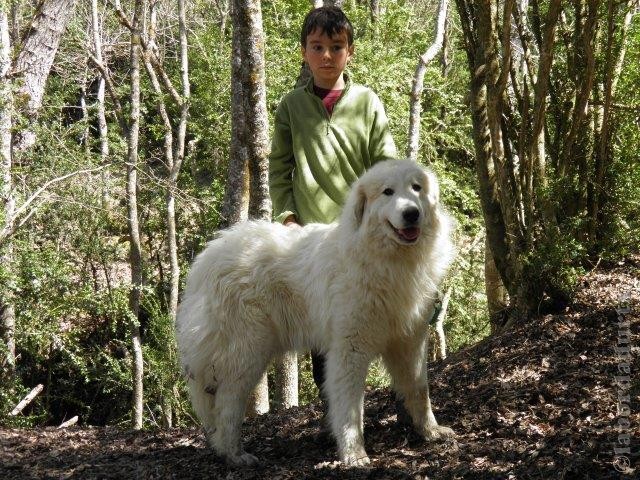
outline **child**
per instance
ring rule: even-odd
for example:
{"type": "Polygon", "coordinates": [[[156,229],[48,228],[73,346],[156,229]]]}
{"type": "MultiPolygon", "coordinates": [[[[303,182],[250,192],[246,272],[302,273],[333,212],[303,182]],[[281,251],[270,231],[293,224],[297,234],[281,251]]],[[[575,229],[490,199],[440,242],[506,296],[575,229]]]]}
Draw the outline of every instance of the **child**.
{"type": "MultiPolygon", "coordinates": [[[[301,34],[301,49],[303,58],[311,70],[312,77],[306,86],[294,89],[283,98],[276,112],[270,160],[270,188],[275,220],[284,224],[331,223],[339,216],[351,183],[377,162],[397,157],[394,142],[389,130],[387,118],[382,104],[374,92],[363,86],[354,84],[343,72],[354,52],[352,25],[342,10],[336,7],[320,7],[309,12],[304,21],[301,34]]],[[[324,359],[322,355],[312,354],[314,380],[324,398],[321,386],[324,380],[324,359]]]]}
{"type": "Polygon", "coordinates": [[[396,151],[382,103],[369,88],[355,84],[344,74],[344,70],[353,53],[353,27],[343,12],[338,7],[322,7],[309,12],[304,21],[301,37],[302,55],[313,76],[306,86],[291,91],[282,100],[276,112],[270,161],[270,192],[276,221],[287,224],[331,223],[338,217],[351,183],[376,162],[396,157],[396,151]]]}

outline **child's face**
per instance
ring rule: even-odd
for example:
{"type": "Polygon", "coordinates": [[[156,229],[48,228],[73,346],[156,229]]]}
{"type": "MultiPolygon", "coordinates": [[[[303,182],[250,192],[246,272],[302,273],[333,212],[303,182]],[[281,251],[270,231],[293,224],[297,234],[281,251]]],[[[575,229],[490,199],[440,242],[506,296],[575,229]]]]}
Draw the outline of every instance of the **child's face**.
{"type": "Polygon", "coordinates": [[[309,66],[313,75],[315,85],[322,88],[331,89],[340,89],[344,87],[344,82],[342,74],[349,60],[353,54],[353,45],[349,46],[346,32],[340,32],[331,37],[316,27],[306,38],[306,44],[302,49],[303,58],[309,66]]]}

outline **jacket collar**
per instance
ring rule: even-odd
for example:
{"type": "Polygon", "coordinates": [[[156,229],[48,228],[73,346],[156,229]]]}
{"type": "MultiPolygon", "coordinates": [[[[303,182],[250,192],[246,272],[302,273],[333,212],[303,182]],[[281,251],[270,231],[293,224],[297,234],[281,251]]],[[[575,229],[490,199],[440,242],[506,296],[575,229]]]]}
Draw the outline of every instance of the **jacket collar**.
{"type": "MultiPolygon", "coordinates": [[[[350,76],[345,72],[344,71],[343,76],[343,77],[345,81],[345,86],[343,90],[343,95],[348,91],[352,84],[350,76]]],[[[308,92],[315,95],[314,92],[314,87],[313,76],[311,76],[307,82],[305,89],[308,92]]]]}

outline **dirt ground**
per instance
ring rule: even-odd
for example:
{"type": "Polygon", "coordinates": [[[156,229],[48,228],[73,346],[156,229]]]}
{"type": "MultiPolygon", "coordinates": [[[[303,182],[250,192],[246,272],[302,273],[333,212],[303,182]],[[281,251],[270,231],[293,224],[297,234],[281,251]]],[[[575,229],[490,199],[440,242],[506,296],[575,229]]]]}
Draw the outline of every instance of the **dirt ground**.
{"type": "Polygon", "coordinates": [[[607,268],[600,267],[585,276],[575,302],[562,313],[550,315],[459,352],[431,367],[432,398],[439,422],[452,427],[459,436],[452,442],[425,444],[409,428],[398,425],[392,394],[386,390],[366,393],[365,442],[372,463],[369,467],[348,469],[336,462],[335,443],[320,427],[321,411],[315,406],[295,408],[283,414],[270,414],[247,421],[244,430],[245,448],[263,461],[259,468],[231,469],[213,456],[198,429],[132,432],[113,428],[25,429],[0,429],[0,479],[62,478],[89,479],[330,479],[597,479],[640,478],[640,361],[640,263],[637,259],[607,268]],[[631,438],[630,452],[614,452],[627,438],[631,438]],[[620,321],[626,306],[632,311],[625,315],[628,325],[620,321]],[[625,364],[630,363],[630,373],[625,372],[625,364]]]}

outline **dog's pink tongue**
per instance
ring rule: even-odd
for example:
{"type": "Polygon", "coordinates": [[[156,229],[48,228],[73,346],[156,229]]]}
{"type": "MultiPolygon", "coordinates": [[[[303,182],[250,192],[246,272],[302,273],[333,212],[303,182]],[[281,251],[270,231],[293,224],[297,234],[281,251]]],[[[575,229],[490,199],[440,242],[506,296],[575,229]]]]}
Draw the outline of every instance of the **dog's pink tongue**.
{"type": "Polygon", "coordinates": [[[416,227],[409,227],[411,228],[399,229],[398,232],[402,238],[408,241],[413,241],[417,239],[420,233],[420,229],[416,227]]]}

